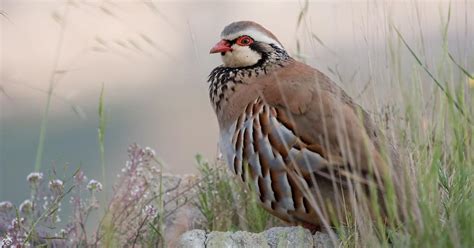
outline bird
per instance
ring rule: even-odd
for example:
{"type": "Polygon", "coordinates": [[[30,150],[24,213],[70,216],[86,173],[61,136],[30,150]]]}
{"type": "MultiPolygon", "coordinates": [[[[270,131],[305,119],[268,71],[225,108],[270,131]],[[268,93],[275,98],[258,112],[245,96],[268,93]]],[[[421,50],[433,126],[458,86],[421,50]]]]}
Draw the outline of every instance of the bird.
{"type": "Polygon", "coordinates": [[[359,105],[339,86],[322,72],[291,57],[274,34],[258,23],[251,21],[236,21],[223,28],[219,42],[211,48],[210,54],[220,54],[223,63],[212,70],[208,78],[210,101],[218,121],[220,150],[230,170],[253,189],[261,206],[275,216],[291,224],[304,226],[312,230],[319,230],[348,222],[348,214],[353,214],[359,208],[358,212],[367,212],[370,218],[378,213],[383,219],[388,219],[387,195],[390,187],[395,189],[395,201],[399,202],[404,195],[398,191],[401,187],[399,153],[393,142],[387,139],[365,110],[359,105]],[[373,198],[377,202],[374,207],[373,198]]]}

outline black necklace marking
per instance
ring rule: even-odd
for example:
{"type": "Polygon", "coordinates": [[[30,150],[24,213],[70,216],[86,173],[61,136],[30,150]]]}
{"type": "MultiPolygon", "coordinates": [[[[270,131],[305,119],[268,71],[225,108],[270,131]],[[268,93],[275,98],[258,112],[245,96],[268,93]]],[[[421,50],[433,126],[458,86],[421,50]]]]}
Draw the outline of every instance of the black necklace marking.
{"type": "Polygon", "coordinates": [[[272,48],[272,52],[265,52],[259,51],[257,47],[252,47],[253,43],[250,48],[260,53],[262,57],[256,64],[243,67],[226,67],[222,65],[213,69],[208,78],[209,86],[209,94],[212,105],[213,104],[216,111],[220,110],[222,101],[228,99],[229,88],[231,93],[235,91],[234,87],[238,84],[245,84],[245,79],[254,76],[265,75],[275,67],[283,67],[286,61],[287,61],[291,58],[285,50],[273,44],[269,44],[272,48]]]}

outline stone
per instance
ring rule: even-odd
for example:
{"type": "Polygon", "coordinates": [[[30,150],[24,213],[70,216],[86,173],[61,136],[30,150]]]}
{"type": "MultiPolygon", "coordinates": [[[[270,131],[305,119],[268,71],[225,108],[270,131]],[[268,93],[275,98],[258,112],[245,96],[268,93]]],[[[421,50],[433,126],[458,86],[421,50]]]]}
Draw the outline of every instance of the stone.
{"type": "Polygon", "coordinates": [[[260,233],[252,233],[244,231],[232,232],[211,232],[206,234],[203,230],[195,230],[189,231],[182,235],[178,242],[177,247],[202,248],[219,248],[223,247],[230,248],[295,248],[303,248],[330,248],[337,247],[337,242],[333,243],[329,235],[321,232],[317,232],[313,236],[310,231],[301,227],[275,227],[260,233]]]}
{"type": "Polygon", "coordinates": [[[270,248],[289,247],[294,247],[309,248],[313,247],[313,238],[309,230],[301,227],[276,227],[269,229],[264,232],[268,243],[270,248]]]}
{"type": "Polygon", "coordinates": [[[338,245],[339,244],[332,242],[331,237],[330,238],[329,234],[321,232],[316,232],[313,236],[313,243],[315,248],[329,248],[338,247],[338,245]]]}
{"type": "Polygon", "coordinates": [[[179,243],[177,247],[180,248],[202,247],[206,247],[206,232],[203,230],[192,230],[183,234],[180,239],[179,243]]]}

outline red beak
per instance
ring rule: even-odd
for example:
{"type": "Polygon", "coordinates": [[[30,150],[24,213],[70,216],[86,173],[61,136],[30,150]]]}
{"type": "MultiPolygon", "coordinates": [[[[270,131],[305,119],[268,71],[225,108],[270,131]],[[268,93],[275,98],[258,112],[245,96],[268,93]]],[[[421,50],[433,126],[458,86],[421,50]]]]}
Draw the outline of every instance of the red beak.
{"type": "Polygon", "coordinates": [[[232,51],[232,49],[229,42],[225,40],[221,40],[213,47],[212,48],[210,51],[211,55],[213,53],[224,53],[228,51],[232,51]]]}

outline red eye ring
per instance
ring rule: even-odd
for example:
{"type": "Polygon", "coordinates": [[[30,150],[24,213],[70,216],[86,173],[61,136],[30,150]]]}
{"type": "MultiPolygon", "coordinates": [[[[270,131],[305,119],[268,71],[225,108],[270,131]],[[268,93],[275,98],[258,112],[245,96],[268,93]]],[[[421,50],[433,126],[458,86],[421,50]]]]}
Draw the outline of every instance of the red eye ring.
{"type": "Polygon", "coordinates": [[[239,37],[236,41],[236,44],[242,46],[247,46],[251,45],[254,41],[251,37],[247,36],[243,36],[239,37]]]}

